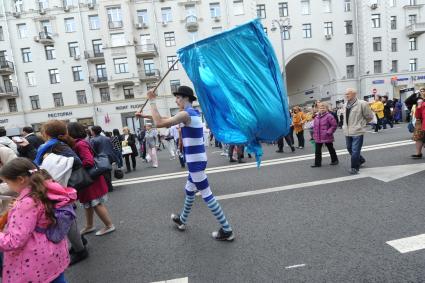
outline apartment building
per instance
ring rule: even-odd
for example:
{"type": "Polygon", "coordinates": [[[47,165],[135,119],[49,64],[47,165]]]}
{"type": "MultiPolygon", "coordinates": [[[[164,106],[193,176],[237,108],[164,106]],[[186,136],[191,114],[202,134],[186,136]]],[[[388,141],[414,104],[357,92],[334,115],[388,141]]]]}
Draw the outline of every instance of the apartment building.
{"type": "MultiPolygon", "coordinates": [[[[183,46],[259,17],[274,47],[281,66],[285,64],[290,105],[307,104],[316,99],[328,100],[334,104],[342,99],[346,87],[356,87],[362,97],[375,93],[397,97],[406,95],[405,89],[425,85],[425,34],[425,0],[208,0],[3,0],[0,7],[0,125],[15,131],[25,125],[33,125],[36,129],[49,118],[76,121],[89,125],[97,124],[108,130],[128,126],[136,131],[144,121],[135,119],[134,112],[144,103],[146,90],[155,86],[176,59],[176,51],[183,46]]],[[[182,84],[191,84],[181,65],[177,63],[159,89],[158,105],[162,114],[172,115],[177,112],[172,91],[182,84]]]]}

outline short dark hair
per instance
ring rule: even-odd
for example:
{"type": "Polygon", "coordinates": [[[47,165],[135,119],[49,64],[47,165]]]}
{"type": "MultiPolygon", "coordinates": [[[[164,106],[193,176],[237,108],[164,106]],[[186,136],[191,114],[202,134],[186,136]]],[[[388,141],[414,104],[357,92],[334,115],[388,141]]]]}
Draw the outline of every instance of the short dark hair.
{"type": "Polygon", "coordinates": [[[75,139],[82,139],[86,138],[87,135],[86,130],[84,126],[76,122],[72,122],[67,125],[69,137],[70,136],[75,139]]]}
{"type": "Polygon", "coordinates": [[[120,133],[118,129],[113,129],[113,135],[116,136],[120,136],[120,133]]]}
{"type": "Polygon", "coordinates": [[[0,127],[0,137],[6,136],[6,129],[4,127],[0,127]]]}
{"type": "Polygon", "coordinates": [[[33,133],[34,131],[32,127],[30,126],[25,126],[27,127],[23,127],[22,131],[23,131],[29,134],[29,133],[33,133]]]}
{"type": "Polygon", "coordinates": [[[100,135],[101,131],[102,133],[102,128],[99,126],[93,126],[91,129],[95,135],[100,135]]]}

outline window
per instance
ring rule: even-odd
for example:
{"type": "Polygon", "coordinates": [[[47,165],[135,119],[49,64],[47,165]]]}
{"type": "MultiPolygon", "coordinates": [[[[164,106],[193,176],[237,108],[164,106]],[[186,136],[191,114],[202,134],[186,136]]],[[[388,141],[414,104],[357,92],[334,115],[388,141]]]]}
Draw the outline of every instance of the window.
{"type": "Polygon", "coordinates": [[[134,90],[132,86],[123,86],[124,98],[127,99],[134,99],[134,90]]]}
{"type": "Polygon", "coordinates": [[[347,65],[346,68],[346,78],[349,79],[353,79],[354,77],[354,65],[347,65]]]}
{"type": "Polygon", "coordinates": [[[36,81],[35,72],[31,71],[32,72],[26,72],[25,75],[28,87],[29,86],[35,86],[37,85],[36,81]]]}
{"type": "MultiPolygon", "coordinates": [[[[176,60],[177,60],[177,56],[167,56],[167,61],[168,67],[169,69],[176,60]]],[[[178,64],[177,64],[170,70],[178,70],[178,64]]]]}
{"type": "Polygon", "coordinates": [[[87,99],[85,90],[78,90],[77,92],[76,90],[77,100],[77,101],[79,105],[83,104],[87,104],[87,99]]]}
{"type": "Polygon", "coordinates": [[[100,23],[99,16],[97,15],[92,15],[90,16],[89,17],[89,25],[91,30],[99,30],[100,28],[100,23]]]}
{"type": "Polygon", "coordinates": [[[397,29],[397,16],[392,16],[390,17],[391,29],[393,30],[397,29]]]}
{"type": "Polygon", "coordinates": [[[39,8],[47,9],[49,7],[48,4],[48,0],[38,0],[39,8]]]}
{"type": "Polygon", "coordinates": [[[60,83],[60,78],[58,69],[49,69],[49,73],[50,81],[51,84],[55,84],[60,83]]]}
{"type": "Polygon", "coordinates": [[[345,34],[353,34],[353,24],[352,20],[349,20],[345,21],[345,34]]]}
{"type": "Polygon", "coordinates": [[[330,13],[332,12],[331,7],[331,0],[322,0],[323,2],[323,12],[326,13],[330,13]]]}
{"type": "Polygon", "coordinates": [[[396,60],[392,60],[392,67],[391,72],[393,73],[397,73],[398,71],[398,61],[396,60]]]}
{"type": "Polygon", "coordinates": [[[18,24],[17,27],[20,40],[21,39],[27,38],[28,34],[28,32],[26,24],[18,24]]]}
{"type": "Polygon", "coordinates": [[[409,62],[409,71],[417,71],[417,58],[412,58],[414,59],[410,59],[409,62]]]}
{"type": "Polygon", "coordinates": [[[380,37],[374,37],[373,40],[373,51],[382,51],[382,38],[380,37]]]}
{"type": "Polygon", "coordinates": [[[220,3],[210,3],[210,10],[211,18],[217,18],[221,17],[220,3]]]}
{"type": "Polygon", "coordinates": [[[115,72],[116,74],[123,73],[128,73],[128,59],[126,58],[118,58],[114,59],[115,72]]]}
{"type": "Polygon", "coordinates": [[[324,25],[324,29],[325,35],[333,35],[333,26],[332,22],[325,22],[324,25]]]}
{"type": "Polygon", "coordinates": [[[0,26],[0,41],[4,41],[4,37],[3,28],[4,27],[0,26]]]}
{"type": "Polygon", "coordinates": [[[194,4],[189,4],[191,5],[185,5],[185,9],[186,17],[195,16],[196,18],[196,9],[194,4]]]}
{"type": "Polygon", "coordinates": [[[236,16],[245,14],[244,13],[244,5],[243,0],[234,0],[233,3],[233,9],[234,13],[232,13],[236,16]]]}
{"type": "Polygon", "coordinates": [[[174,32],[166,32],[164,33],[165,41],[165,46],[167,47],[174,46],[176,45],[175,36],[174,32]]]}
{"type": "Polygon", "coordinates": [[[346,12],[350,12],[351,10],[351,0],[344,0],[344,11],[346,12]]]}
{"type": "Polygon", "coordinates": [[[92,40],[92,44],[94,55],[94,57],[101,57],[99,56],[103,55],[103,45],[101,39],[95,39],[97,40],[92,40]]]}
{"type": "Polygon", "coordinates": [[[82,81],[83,79],[82,67],[80,66],[73,66],[72,69],[73,77],[74,81],[82,81]]]}
{"type": "Polygon", "coordinates": [[[75,0],[64,0],[63,3],[65,7],[68,6],[73,6],[73,1],[75,0]]]}
{"type": "Polygon", "coordinates": [[[99,88],[100,95],[101,101],[102,103],[109,102],[110,100],[110,95],[109,88],[99,88]]]}
{"type": "Polygon", "coordinates": [[[222,32],[222,27],[214,27],[212,28],[213,34],[217,34],[222,32]]]}
{"type": "Polygon", "coordinates": [[[288,3],[289,2],[281,2],[283,3],[278,3],[279,12],[279,16],[282,17],[287,17],[289,16],[288,3]]]}
{"type": "Polygon", "coordinates": [[[409,25],[412,25],[416,23],[417,21],[417,15],[415,14],[411,14],[413,15],[409,15],[408,18],[409,25]]]}
{"type": "Polygon", "coordinates": [[[380,14],[372,14],[372,27],[375,28],[380,28],[381,26],[381,21],[380,14]]]}
{"type": "Polygon", "coordinates": [[[74,32],[76,31],[76,27],[74,18],[66,18],[64,19],[65,23],[65,30],[67,33],[74,32]]]}
{"type": "Polygon", "coordinates": [[[98,80],[105,80],[107,79],[107,75],[106,66],[105,64],[97,64],[96,67],[96,73],[98,80]]]}
{"type": "Polygon", "coordinates": [[[137,13],[138,23],[144,24],[142,23],[147,24],[148,22],[148,14],[146,9],[142,9],[144,10],[138,10],[137,13]]]}
{"type": "Polygon", "coordinates": [[[285,40],[289,40],[290,38],[290,30],[287,25],[286,27],[285,25],[283,32],[283,39],[285,40]]]}
{"type": "Polygon", "coordinates": [[[148,91],[156,87],[157,84],[154,82],[148,82],[147,81],[146,86],[147,91],[148,91]]]}
{"type": "Polygon", "coordinates": [[[265,4],[261,4],[257,5],[257,17],[261,19],[265,19],[266,17],[266,15],[265,4]]]}
{"type": "Polygon", "coordinates": [[[115,34],[111,34],[111,44],[113,47],[126,45],[125,33],[116,33],[115,34]]]}
{"type": "Polygon", "coordinates": [[[170,85],[171,91],[172,93],[176,92],[178,88],[180,85],[180,80],[170,80],[170,85]]]}
{"type": "Polygon", "coordinates": [[[144,66],[145,74],[149,75],[153,75],[155,70],[155,67],[153,59],[144,59],[143,62],[144,62],[144,66]]]}
{"type": "Polygon", "coordinates": [[[417,50],[417,39],[416,37],[413,37],[409,38],[409,50],[417,50]]]}
{"type": "Polygon", "coordinates": [[[311,24],[304,24],[302,25],[303,33],[303,37],[306,38],[311,38],[312,36],[311,24]]]}
{"type": "Polygon", "coordinates": [[[409,5],[412,6],[417,5],[417,0],[409,0],[409,5]]]}
{"type": "Polygon", "coordinates": [[[63,107],[64,105],[62,94],[63,93],[53,93],[54,108],[55,107],[63,107]]]}
{"type": "Polygon", "coordinates": [[[306,15],[310,14],[310,0],[301,0],[301,11],[302,15],[306,15]]]}
{"type": "Polygon", "coordinates": [[[396,0],[389,0],[389,6],[391,7],[395,7],[396,5],[396,0]]]}
{"type": "Polygon", "coordinates": [[[80,52],[78,44],[78,42],[71,42],[69,43],[68,44],[68,45],[70,57],[74,57],[74,58],[78,56],[80,56],[80,52]]]}
{"type": "Polygon", "coordinates": [[[32,62],[32,56],[31,49],[29,48],[22,48],[21,50],[23,62],[25,63],[32,62]]]}
{"type": "Polygon", "coordinates": [[[30,99],[32,110],[37,110],[41,108],[40,105],[39,95],[29,96],[30,99]]]}
{"type": "Polygon", "coordinates": [[[52,26],[49,20],[42,20],[41,22],[40,20],[40,25],[43,32],[53,33],[51,32],[53,32],[52,27],[52,26]]]}
{"type": "Polygon", "coordinates": [[[374,63],[374,72],[375,74],[382,73],[382,60],[375,60],[374,63]]]}
{"type": "Polygon", "coordinates": [[[398,50],[397,38],[391,38],[391,51],[393,52],[397,52],[398,50]]]}
{"type": "Polygon", "coordinates": [[[18,112],[16,100],[15,98],[10,98],[12,99],[7,99],[8,104],[9,108],[9,112],[18,112]]]}
{"type": "Polygon", "coordinates": [[[349,57],[354,56],[354,46],[353,48],[354,44],[352,43],[346,43],[346,57],[349,57]]]}
{"type": "Polygon", "coordinates": [[[56,59],[56,54],[55,50],[53,46],[46,46],[45,49],[46,58],[47,60],[51,60],[56,59]]]}
{"type": "Polygon", "coordinates": [[[161,12],[162,18],[163,23],[167,23],[172,21],[172,12],[171,7],[164,7],[166,8],[161,8],[161,12]]]}
{"type": "Polygon", "coordinates": [[[108,8],[107,11],[108,16],[109,26],[110,29],[121,28],[123,27],[123,23],[122,19],[121,8],[119,7],[111,7],[113,8],[108,8]]]}

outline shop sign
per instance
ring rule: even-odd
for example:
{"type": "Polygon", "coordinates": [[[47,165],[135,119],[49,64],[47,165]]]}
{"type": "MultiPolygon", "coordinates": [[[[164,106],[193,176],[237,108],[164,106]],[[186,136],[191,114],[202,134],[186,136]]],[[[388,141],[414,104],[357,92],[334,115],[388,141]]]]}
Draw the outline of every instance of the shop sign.
{"type": "Polygon", "coordinates": [[[73,112],[71,111],[67,111],[69,112],[60,112],[52,113],[48,113],[48,118],[59,118],[71,116],[73,115],[73,112]]]}
{"type": "Polygon", "coordinates": [[[410,79],[408,78],[398,78],[397,81],[407,81],[410,79]]]}
{"type": "Polygon", "coordinates": [[[412,81],[421,80],[425,80],[425,75],[423,76],[413,76],[411,77],[412,81]]]}
{"type": "Polygon", "coordinates": [[[136,104],[134,105],[124,105],[116,106],[115,109],[118,110],[123,110],[134,109],[138,109],[142,107],[144,105],[142,104],[136,104]]]}
{"type": "Polygon", "coordinates": [[[8,123],[8,119],[0,119],[0,124],[3,124],[8,123]]]}
{"type": "Polygon", "coordinates": [[[376,80],[372,81],[372,84],[384,84],[385,82],[385,80],[376,80]]]}

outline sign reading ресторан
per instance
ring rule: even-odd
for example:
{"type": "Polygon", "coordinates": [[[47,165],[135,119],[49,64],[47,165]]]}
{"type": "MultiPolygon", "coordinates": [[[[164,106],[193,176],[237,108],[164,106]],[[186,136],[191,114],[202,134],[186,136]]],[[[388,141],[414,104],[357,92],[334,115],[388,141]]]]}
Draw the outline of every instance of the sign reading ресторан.
{"type": "Polygon", "coordinates": [[[115,109],[118,110],[136,109],[138,109],[142,107],[144,105],[142,104],[137,104],[133,105],[124,105],[116,106],[115,109]]]}
{"type": "Polygon", "coordinates": [[[71,111],[67,111],[63,112],[49,113],[48,114],[48,118],[59,118],[71,116],[73,115],[73,112],[71,111]]]}

